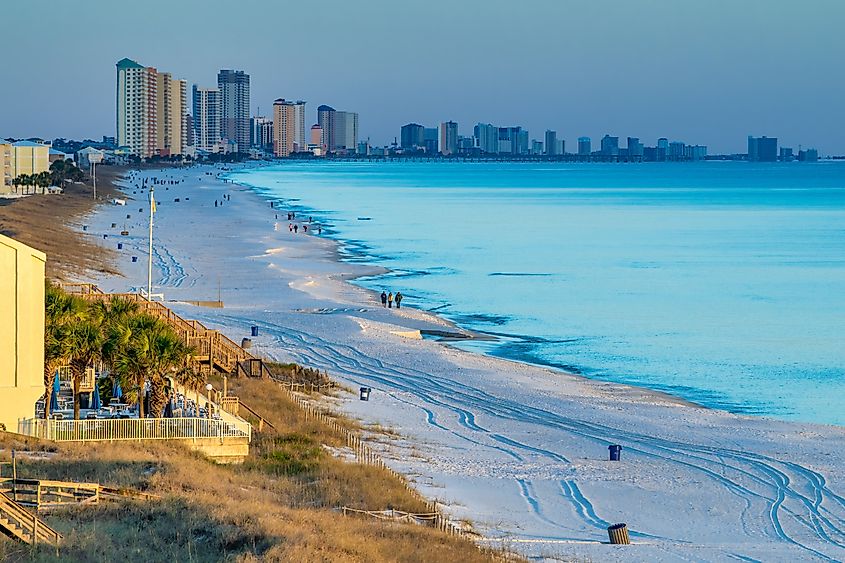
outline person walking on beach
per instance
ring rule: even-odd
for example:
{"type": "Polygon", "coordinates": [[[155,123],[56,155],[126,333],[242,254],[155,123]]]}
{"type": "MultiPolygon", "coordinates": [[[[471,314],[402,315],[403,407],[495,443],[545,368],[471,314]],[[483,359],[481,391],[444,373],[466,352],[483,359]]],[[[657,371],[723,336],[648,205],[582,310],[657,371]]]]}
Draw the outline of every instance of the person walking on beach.
{"type": "Polygon", "coordinates": [[[293,224],[291,223],[289,223],[289,231],[292,232],[293,232],[293,224]]]}
{"type": "Polygon", "coordinates": [[[392,308],[393,303],[394,299],[394,296],[392,292],[389,292],[388,295],[388,308],[392,308]]]}
{"type": "Polygon", "coordinates": [[[387,301],[387,295],[383,290],[380,297],[383,307],[386,307],[387,301]]]}
{"type": "Polygon", "coordinates": [[[397,292],[394,299],[395,299],[396,307],[398,310],[400,307],[401,301],[403,297],[401,293],[402,292],[397,292]]]}
{"type": "Polygon", "coordinates": [[[299,229],[298,225],[294,225],[294,232],[297,233],[298,233],[298,227],[299,229]]]}
{"type": "Polygon", "coordinates": [[[308,227],[307,225],[303,225],[303,229],[304,233],[307,233],[308,227]]]}

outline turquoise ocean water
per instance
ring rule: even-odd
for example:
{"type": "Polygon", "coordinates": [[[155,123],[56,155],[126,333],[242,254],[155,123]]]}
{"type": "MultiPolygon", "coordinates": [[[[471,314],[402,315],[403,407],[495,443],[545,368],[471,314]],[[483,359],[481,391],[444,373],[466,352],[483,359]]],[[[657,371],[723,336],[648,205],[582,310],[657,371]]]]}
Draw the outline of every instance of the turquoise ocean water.
{"type": "Polygon", "coordinates": [[[407,304],[435,311],[463,326],[497,336],[496,340],[467,345],[484,353],[563,368],[589,377],[627,383],[664,391],[700,404],[741,413],[845,425],[845,163],[802,164],[702,163],[662,164],[381,163],[299,162],[234,172],[232,178],[324,225],[324,235],[343,241],[345,258],[387,266],[393,273],[357,282],[372,289],[402,290],[407,304]]]}

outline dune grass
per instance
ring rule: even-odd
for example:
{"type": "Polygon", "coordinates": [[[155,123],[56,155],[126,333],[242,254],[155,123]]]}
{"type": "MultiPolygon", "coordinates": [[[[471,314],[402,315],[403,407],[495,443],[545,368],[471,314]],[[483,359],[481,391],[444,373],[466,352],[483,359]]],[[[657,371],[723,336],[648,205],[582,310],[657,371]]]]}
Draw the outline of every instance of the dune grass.
{"type": "Polygon", "coordinates": [[[329,450],[343,447],[342,439],[325,426],[304,420],[302,413],[271,381],[239,380],[230,383],[230,388],[275,425],[277,430],[256,435],[249,459],[239,466],[218,465],[176,443],[133,443],[61,444],[44,443],[0,433],[0,459],[8,461],[10,449],[46,452],[40,457],[19,456],[18,474],[25,477],[96,482],[112,486],[130,486],[162,496],[161,501],[130,501],[66,509],[45,515],[45,520],[65,537],[59,556],[48,546],[33,549],[0,536],[0,559],[6,561],[207,561],[329,561],[333,562],[424,561],[491,561],[504,559],[504,553],[481,550],[469,540],[453,537],[423,526],[342,516],[335,508],[345,506],[373,510],[392,508],[414,512],[425,510],[420,500],[406,490],[403,482],[382,470],[344,461],[329,450]]]}

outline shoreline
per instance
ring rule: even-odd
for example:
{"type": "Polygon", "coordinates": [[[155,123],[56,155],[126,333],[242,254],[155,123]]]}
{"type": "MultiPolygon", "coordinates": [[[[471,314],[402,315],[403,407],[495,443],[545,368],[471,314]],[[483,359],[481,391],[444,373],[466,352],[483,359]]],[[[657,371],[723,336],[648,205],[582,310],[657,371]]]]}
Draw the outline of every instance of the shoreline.
{"type": "MultiPolygon", "coordinates": [[[[350,243],[335,236],[333,229],[326,229],[327,236],[322,238],[330,240],[335,244],[335,259],[339,262],[366,266],[380,271],[375,273],[368,272],[338,280],[352,284],[368,293],[374,302],[378,302],[379,294],[376,290],[354,284],[356,280],[369,277],[382,279],[395,271],[385,266],[371,263],[379,258],[361,252],[344,248],[350,243]],[[344,250],[352,257],[359,257],[362,262],[344,258],[344,250]]],[[[608,384],[617,385],[633,394],[683,406],[726,412],[736,416],[777,420],[782,420],[766,416],[749,415],[704,405],[671,393],[647,387],[612,381],[601,381],[608,384]]],[[[469,350],[451,345],[445,334],[442,339],[434,340],[442,345],[463,353],[476,354],[497,360],[535,367],[547,370],[552,374],[581,379],[586,382],[594,382],[599,381],[583,374],[571,372],[551,364],[488,354],[480,350],[469,350]]],[[[500,341],[498,336],[485,336],[479,332],[429,310],[405,305],[453,329],[456,335],[467,335],[463,338],[455,339],[458,343],[476,340],[500,341]]],[[[265,188],[226,177],[225,181],[248,190],[257,197],[268,202],[280,201],[278,197],[273,197],[264,192],[265,188]]],[[[296,202],[297,209],[305,210],[306,215],[319,212],[296,202]]],[[[249,165],[241,168],[248,169],[249,165]]],[[[840,427],[832,424],[829,426],[840,427]]]]}
{"type": "MultiPolygon", "coordinates": [[[[587,541],[587,545],[555,548],[555,556],[616,557],[600,542],[605,539],[604,522],[630,521],[637,543],[625,558],[659,560],[700,552],[717,558],[733,553],[766,558],[806,556],[806,552],[772,531],[763,516],[779,490],[786,496],[778,505],[794,514],[807,510],[801,501],[815,478],[823,479],[821,510],[839,510],[827,500],[844,479],[845,431],[841,428],[740,415],[679,403],[674,397],[640,387],[599,381],[521,362],[467,351],[429,339],[408,339],[396,331],[442,328],[446,321],[434,313],[403,307],[401,316],[382,308],[369,290],[344,281],[367,273],[369,267],[337,260],[337,240],[275,232],[266,200],[252,189],[197,174],[218,167],[164,170],[160,174],[182,174],[186,182],[175,189],[191,196],[188,204],[169,201],[165,190],[155,193],[162,204],[157,226],[156,275],[168,298],[178,301],[204,298],[217,288],[216,275],[226,274],[225,309],[209,310],[173,302],[174,309],[237,338],[253,325],[261,330],[252,347],[272,359],[291,359],[325,370],[344,384],[373,386],[375,394],[369,403],[347,395],[331,402],[334,407],[366,422],[393,430],[387,437],[371,426],[373,444],[394,469],[409,476],[424,495],[438,499],[454,517],[473,520],[487,536],[587,541]],[[672,513],[703,506],[720,506],[718,519],[693,509],[687,529],[677,531],[672,513]],[[607,464],[607,444],[623,443],[625,464],[607,464]],[[220,193],[231,193],[231,201],[219,209],[209,205],[220,193]],[[787,484],[776,485],[771,470],[789,475],[787,484]]],[[[124,240],[125,279],[107,276],[94,282],[107,290],[124,289],[147,265],[128,262],[131,252],[141,256],[144,237],[133,234],[146,223],[141,219],[124,240]]],[[[805,527],[781,516],[784,535],[832,554],[824,540],[808,538],[805,527]]],[[[107,230],[119,210],[103,206],[91,216],[92,238],[107,230]]],[[[527,544],[519,550],[530,556],[550,550],[527,544]]]]}

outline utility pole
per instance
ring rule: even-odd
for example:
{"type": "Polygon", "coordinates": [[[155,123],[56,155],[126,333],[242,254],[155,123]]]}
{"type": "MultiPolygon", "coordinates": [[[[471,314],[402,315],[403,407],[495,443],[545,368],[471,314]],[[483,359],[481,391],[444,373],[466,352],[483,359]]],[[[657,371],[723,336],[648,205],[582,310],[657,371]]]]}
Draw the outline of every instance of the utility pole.
{"type": "Polygon", "coordinates": [[[152,185],[150,186],[149,197],[150,200],[149,205],[150,209],[149,224],[149,244],[148,267],[148,273],[147,296],[148,301],[152,301],[151,294],[152,266],[153,248],[153,218],[155,211],[154,189],[152,185]]]}
{"type": "Polygon", "coordinates": [[[93,187],[93,199],[95,200],[97,199],[96,190],[96,161],[92,161],[91,164],[92,169],[93,187]]]}

